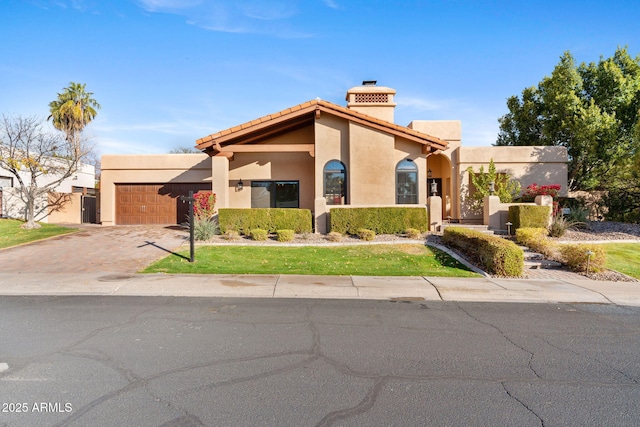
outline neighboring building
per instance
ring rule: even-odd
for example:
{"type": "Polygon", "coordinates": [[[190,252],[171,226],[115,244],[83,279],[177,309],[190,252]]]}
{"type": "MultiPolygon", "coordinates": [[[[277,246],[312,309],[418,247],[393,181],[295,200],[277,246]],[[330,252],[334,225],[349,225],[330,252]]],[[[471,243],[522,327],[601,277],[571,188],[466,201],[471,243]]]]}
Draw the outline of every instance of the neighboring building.
{"type": "MultiPolygon", "coordinates": [[[[64,180],[46,196],[41,197],[36,203],[35,210],[36,214],[35,220],[41,222],[68,223],[97,222],[96,214],[95,166],[82,164],[77,172],[70,177],[64,180]],[[85,197],[91,197],[95,200],[84,200],[85,197]]],[[[20,195],[20,185],[16,177],[8,171],[0,167],[0,217],[26,219],[25,204],[20,195]]],[[[38,179],[38,185],[44,186],[57,179],[56,177],[43,174],[38,179]]],[[[26,183],[30,182],[30,172],[21,173],[21,179],[26,183]]]]}
{"type": "Polygon", "coordinates": [[[313,100],[204,137],[195,142],[203,154],[131,155],[105,155],[102,159],[101,192],[101,216],[103,225],[184,222],[187,206],[179,201],[178,196],[204,189],[211,190],[217,194],[217,207],[289,207],[310,209],[314,214],[317,232],[326,232],[326,214],[333,205],[367,206],[426,205],[430,182],[435,180],[442,202],[442,217],[457,220],[478,220],[478,216],[468,210],[465,200],[470,190],[467,168],[486,167],[492,158],[500,173],[508,173],[520,181],[523,188],[532,183],[560,184],[565,192],[567,181],[567,151],[559,147],[461,147],[461,125],[459,121],[415,121],[406,126],[394,124],[395,90],[366,82],[347,91],[347,107],[320,100],[313,100]]]}

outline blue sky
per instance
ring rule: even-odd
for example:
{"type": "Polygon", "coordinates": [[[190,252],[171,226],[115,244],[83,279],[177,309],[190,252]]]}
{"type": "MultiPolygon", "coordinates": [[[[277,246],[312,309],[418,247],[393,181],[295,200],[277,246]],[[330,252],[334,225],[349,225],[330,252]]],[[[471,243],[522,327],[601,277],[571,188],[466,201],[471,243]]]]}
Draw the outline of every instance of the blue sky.
{"type": "Polygon", "coordinates": [[[95,121],[87,129],[100,153],[165,153],[176,147],[192,147],[198,138],[318,97],[344,106],[346,90],[366,80],[377,80],[379,84],[397,89],[396,123],[406,125],[414,119],[461,119],[465,146],[489,145],[496,141],[499,117],[507,112],[506,99],[548,76],[564,51],[570,50],[578,62],[591,62],[613,54],[617,46],[627,46],[632,57],[640,53],[640,4],[635,0],[583,1],[453,0],[413,1],[284,0],[0,0],[0,114],[47,117],[49,103],[70,81],[85,83],[102,107],[95,121]]]}

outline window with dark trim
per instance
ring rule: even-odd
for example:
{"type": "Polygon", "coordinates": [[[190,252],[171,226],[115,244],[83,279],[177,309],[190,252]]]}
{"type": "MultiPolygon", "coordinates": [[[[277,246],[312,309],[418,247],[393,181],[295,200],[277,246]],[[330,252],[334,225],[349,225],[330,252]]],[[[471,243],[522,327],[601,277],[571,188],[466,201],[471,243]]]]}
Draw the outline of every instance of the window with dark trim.
{"type": "Polygon", "coordinates": [[[12,188],[13,186],[13,177],[4,176],[0,176],[0,187],[8,188],[12,188]]]}
{"type": "Polygon", "coordinates": [[[299,181],[251,181],[251,208],[299,208],[299,181]]]}
{"type": "Polygon", "coordinates": [[[324,195],[327,205],[342,205],[346,204],[346,169],[343,163],[337,160],[331,160],[324,166],[324,195]]]}
{"type": "Polygon", "coordinates": [[[418,167],[411,159],[404,159],[397,164],[396,169],[396,204],[418,204],[418,167]]]}

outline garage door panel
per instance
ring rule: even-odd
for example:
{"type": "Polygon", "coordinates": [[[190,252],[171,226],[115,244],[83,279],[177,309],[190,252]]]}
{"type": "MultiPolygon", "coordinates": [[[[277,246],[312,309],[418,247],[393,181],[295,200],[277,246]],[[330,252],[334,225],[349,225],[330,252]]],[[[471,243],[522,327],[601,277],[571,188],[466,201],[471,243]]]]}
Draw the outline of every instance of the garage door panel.
{"type": "Polygon", "coordinates": [[[173,224],[185,222],[188,215],[188,204],[181,201],[178,196],[188,195],[189,191],[211,190],[211,185],[204,183],[195,183],[191,184],[116,184],[116,224],[173,224]]]}

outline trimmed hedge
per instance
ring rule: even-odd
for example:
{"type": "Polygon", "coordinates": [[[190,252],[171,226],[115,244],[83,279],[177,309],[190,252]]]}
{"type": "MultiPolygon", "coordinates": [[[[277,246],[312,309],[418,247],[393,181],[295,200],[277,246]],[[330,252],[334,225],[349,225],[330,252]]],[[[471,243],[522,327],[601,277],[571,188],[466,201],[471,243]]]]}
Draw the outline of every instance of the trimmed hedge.
{"type": "Polygon", "coordinates": [[[443,237],[443,242],[448,245],[461,251],[467,256],[480,265],[486,271],[491,274],[506,277],[522,277],[524,269],[524,256],[523,252],[516,244],[511,241],[492,235],[485,234],[477,231],[458,227],[448,227],[444,230],[443,237]]]}
{"type": "Polygon", "coordinates": [[[330,209],[330,230],[344,234],[357,235],[359,229],[367,229],[372,230],[377,234],[398,234],[403,233],[409,228],[413,228],[424,232],[429,229],[427,211],[424,207],[365,207],[361,208],[334,208],[330,209]]]}
{"type": "Polygon", "coordinates": [[[522,245],[526,246],[550,259],[556,259],[557,244],[548,238],[549,234],[547,228],[536,228],[525,227],[517,229],[515,237],[517,242],[522,245]]]}
{"type": "Polygon", "coordinates": [[[509,207],[509,220],[513,225],[511,229],[515,231],[519,228],[546,228],[548,227],[552,206],[525,205],[514,205],[509,207]]]}
{"type": "Polygon", "coordinates": [[[288,229],[292,230],[296,233],[312,232],[312,220],[311,211],[307,209],[277,208],[220,208],[218,216],[220,231],[224,233],[229,230],[233,230],[245,235],[249,234],[250,230],[258,228],[266,230],[269,234],[274,233],[278,230],[288,229]]]}
{"type": "Polygon", "coordinates": [[[589,272],[598,272],[604,269],[606,262],[606,254],[604,250],[601,246],[593,244],[568,244],[564,245],[560,245],[560,253],[562,257],[562,261],[573,271],[578,272],[587,272],[587,262],[589,259],[589,272]],[[592,256],[587,256],[587,252],[591,252],[592,256]]]}

